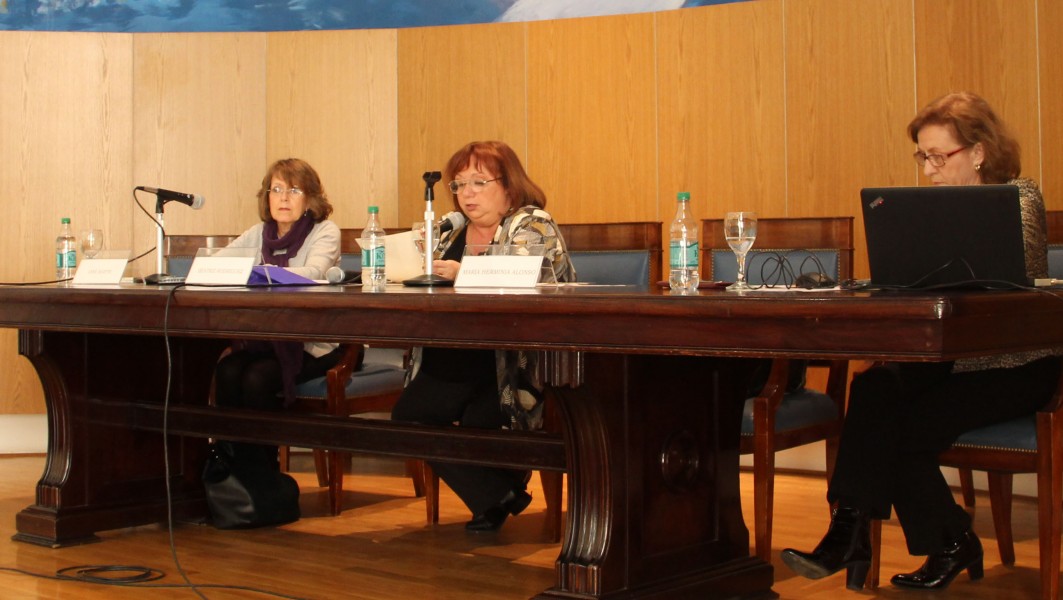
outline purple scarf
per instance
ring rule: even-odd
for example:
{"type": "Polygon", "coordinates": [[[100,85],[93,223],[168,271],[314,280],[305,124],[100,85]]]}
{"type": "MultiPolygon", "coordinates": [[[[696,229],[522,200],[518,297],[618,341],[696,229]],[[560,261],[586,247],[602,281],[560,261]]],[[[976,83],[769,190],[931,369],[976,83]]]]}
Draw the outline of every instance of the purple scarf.
{"type": "Polygon", "coordinates": [[[282,237],[278,238],[278,224],[272,220],[265,222],[262,234],[262,255],[263,263],[283,267],[287,267],[289,263],[289,258],[297,254],[315,224],[313,216],[308,211],[299,220],[294,223],[288,233],[282,237]],[[285,250],[285,252],[274,254],[278,250],[285,250]]]}
{"type": "MultiPolygon", "coordinates": [[[[314,218],[308,211],[293,225],[285,236],[278,238],[278,226],[275,220],[265,222],[262,234],[262,263],[285,267],[289,266],[289,258],[296,255],[315,225],[314,218]],[[282,249],[287,251],[278,254],[274,252],[282,249]]],[[[296,378],[303,368],[303,344],[299,342],[273,341],[252,341],[240,340],[233,344],[234,350],[243,349],[260,352],[272,350],[280,365],[286,407],[295,401],[296,378]]]]}

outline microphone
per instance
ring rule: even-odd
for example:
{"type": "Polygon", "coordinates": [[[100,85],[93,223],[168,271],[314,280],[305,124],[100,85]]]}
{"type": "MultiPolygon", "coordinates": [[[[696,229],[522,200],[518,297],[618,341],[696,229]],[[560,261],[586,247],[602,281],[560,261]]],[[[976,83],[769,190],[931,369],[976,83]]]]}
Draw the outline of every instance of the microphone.
{"type": "Polygon", "coordinates": [[[361,274],[360,271],[347,271],[338,266],[333,266],[326,271],[325,277],[328,282],[335,285],[353,283],[360,281],[361,274]]]}
{"type": "Polygon", "coordinates": [[[139,186],[135,189],[156,195],[163,202],[175,200],[187,205],[196,210],[201,209],[205,201],[204,196],[184,193],[163,189],[143,186],[139,186]]]}
{"type": "Polygon", "coordinates": [[[465,224],[466,219],[463,213],[459,211],[452,211],[452,212],[445,214],[439,222],[439,230],[441,234],[461,227],[465,224]]]}

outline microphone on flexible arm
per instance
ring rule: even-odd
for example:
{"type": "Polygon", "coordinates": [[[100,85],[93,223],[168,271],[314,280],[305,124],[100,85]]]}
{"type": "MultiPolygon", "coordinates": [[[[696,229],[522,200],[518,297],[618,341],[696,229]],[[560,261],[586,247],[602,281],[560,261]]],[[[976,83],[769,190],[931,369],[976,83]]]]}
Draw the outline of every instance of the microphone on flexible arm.
{"type": "Polygon", "coordinates": [[[466,219],[463,213],[459,211],[453,211],[443,216],[439,223],[439,230],[441,234],[461,227],[465,224],[466,219]]]}
{"type": "Polygon", "coordinates": [[[135,189],[156,195],[161,202],[174,201],[178,201],[189,206],[195,210],[201,209],[206,199],[201,195],[190,194],[163,189],[143,186],[139,186],[135,189]]]}

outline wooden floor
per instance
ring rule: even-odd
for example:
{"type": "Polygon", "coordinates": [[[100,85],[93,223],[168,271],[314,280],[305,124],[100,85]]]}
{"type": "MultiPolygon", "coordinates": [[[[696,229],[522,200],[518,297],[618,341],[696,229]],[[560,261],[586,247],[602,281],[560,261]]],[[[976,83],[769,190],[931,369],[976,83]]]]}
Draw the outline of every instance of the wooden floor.
{"type": "MultiPolygon", "coordinates": [[[[104,542],[54,550],[11,541],[15,513],[29,504],[45,461],[42,457],[0,457],[0,597],[7,599],[167,599],[171,598],[252,599],[277,597],[322,599],[343,598],[375,600],[460,600],[527,598],[550,586],[559,545],[548,543],[542,532],[544,507],[536,476],[531,483],[535,500],[525,513],[510,520],[499,534],[466,534],[462,525],[469,516],[448,489],[443,491],[440,525],[426,528],[423,500],[415,499],[398,463],[376,459],[356,459],[356,476],[347,476],[344,514],[328,517],[326,497],[309,472],[294,473],[302,486],[302,520],[288,526],[250,531],[219,531],[201,524],[179,523],[172,536],[180,566],[199,592],[180,587],[145,589],[49,579],[61,568],[86,565],[123,565],[158,569],[166,576],[153,584],[184,585],[165,526],[149,526],[104,533],[104,542]],[[222,588],[217,586],[239,586],[268,592],[222,588]]],[[[963,574],[943,593],[904,592],[888,586],[890,574],[917,569],[921,561],[906,555],[899,530],[893,522],[884,524],[883,587],[875,592],[846,592],[842,573],[816,582],[793,576],[777,557],[780,549],[791,546],[810,550],[823,534],[829,517],[824,504],[825,482],[819,477],[786,475],[776,478],[775,591],[784,599],[888,598],[937,599],[1028,599],[1038,598],[1036,508],[1029,499],[1018,499],[1013,510],[1017,560],[1015,568],[1000,565],[986,499],[980,496],[974,525],[986,546],[986,579],[972,583],[963,574]]],[[[749,505],[750,475],[742,474],[744,502],[749,505]]]]}

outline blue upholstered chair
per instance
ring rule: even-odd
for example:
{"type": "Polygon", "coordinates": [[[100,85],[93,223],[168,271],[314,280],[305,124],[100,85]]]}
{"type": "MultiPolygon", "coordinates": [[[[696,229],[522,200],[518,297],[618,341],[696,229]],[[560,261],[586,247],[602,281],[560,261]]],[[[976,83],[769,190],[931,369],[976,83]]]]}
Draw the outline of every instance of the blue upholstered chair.
{"type": "MultiPolygon", "coordinates": [[[[560,229],[580,282],[607,285],[632,285],[644,287],[654,284],[661,278],[661,238],[662,226],[660,222],[630,222],[626,223],[561,224],[560,229]]],[[[560,542],[562,529],[563,472],[539,471],[547,508],[544,528],[548,536],[555,542],[560,542]]],[[[424,486],[429,522],[438,522],[438,477],[426,467],[424,486]]],[[[560,421],[548,395],[544,411],[544,431],[560,434],[560,421]]]]}
{"type": "MultiPolygon", "coordinates": [[[[296,401],[290,410],[328,414],[339,417],[370,413],[389,413],[405,387],[408,371],[409,353],[402,349],[367,348],[359,344],[346,344],[344,358],[324,376],[300,384],[296,389],[296,401]]],[[[330,514],[339,515],[342,509],[343,473],[350,454],[340,451],[314,449],[314,455],[319,484],[329,489],[330,514]]],[[[420,463],[416,461],[407,461],[407,474],[412,478],[416,497],[424,495],[420,463]]],[[[287,468],[287,455],[281,459],[283,468],[287,468]]]]}
{"type": "MultiPolygon", "coordinates": [[[[789,360],[781,358],[771,360],[770,372],[758,395],[745,401],[741,426],[740,453],[753,455],[755,546],[757,556],[770,563],[773,514],[775,452],[819,441],[826,441],[826,463],[828,480],[833,472],[844,414],[845,396],[848,377],[848,361],[834,361],[809,364],[828,367],[826,389],[821,391],[805,388],[789,380],[801,370],[792,368],[789,360]]],[[[852,278],[853,234],[853,217],[830,218],[759,218],[757,239],[747,258],[747,280],[754,285],[769,283],[780,285],[791,283],[801,274],[814,272],[825,274],[835,281],[852,278]]],[[[737,273],[737,262],[724,237],[722,219],[702,220],[701,248],[704,280],[733,281],[737,273]]]]}
{"type": "MultiPolygon", "coordinates": [[[[967,507],[975,505],[971,470],[987,471],[990,502],[999,553],[1003,564],[1012,565],[1015,561],[1014,545],[1011,525],[1012,481],[1014,473],[1036,473],[1038,504],[1038,526],[1042,598],[1056,600],[1060,597],[1061,525],[1063,518],[1063,380],[1053,400],[1036,414],[968,432],[960,436],[950,449],[940,456],[941,465],[959,468],[962,496],[967,507]]],[[[1063,211],[1048,211],[1049,256],[1049,277],[1063,279],[1063,211]]],[[[874,568],[877,572],[878,556],[876,552],[874,568]]]]}
{"type": "MultiPolygon", "coordinates": [[[[1015,558],[1011,519],[1013,473],[1035,473],[1037,484],[1039,549],[1040,553],[1041,599],[1058,600],[1060,596],[1061,526],[1063,519],[1063,379],[1053,399],[1037,413],[1007,422],[974,430],[961,435],[949,450],[940,455],[941,465],[958,468],[963,502],[968,508],[975,505],[972,470],[986,471],[991,509],[1001,562],[1006,565],[1014,564],[1015,558]]],[[[1063,211],[1048,211],[1049,276],[1063,279],[1063,211]]],[[[881,523],[874,520],[872,527],[873,557],[870,576],[872,588],[878,584],[880,563],[881,523]]]]}
{"type": "MultiPolygon", "coordinates": [[[[322,413],[339,416],[373,413],[389,413],[406,384],[409,353],[407,349],[367,348],[360,344],[344,344],[344,358],[324,376],[298,385],[296,392],[296,403],[290,410],[322,413]]],[[[169,275],[186,276],[198,249],[203,248],[224,247],[236,237],[231,235],[202,236],[198,235],[176,235],[166,237],[166,268],[169,275]]],[[[344,467],[348,458],[348,454],[332,451],[314,450],[314,460],[319,485],[329,488],[330,513],[337,516],[341,511],[344,467]]],[[[360,270],[360,249],[357,243],[359,230],[344,228],[341,232],[341,267],[347,270],[360,270]]],[[[415,495],[424,496],[420,461],[407,461],[407,473],[413,479],[415,495]]],[[[289,465],[288,447],[281,446],[281,467],[287,469],[289,465]]],[[[402,230],[387,230],[394,233],[402,230]]]]}

